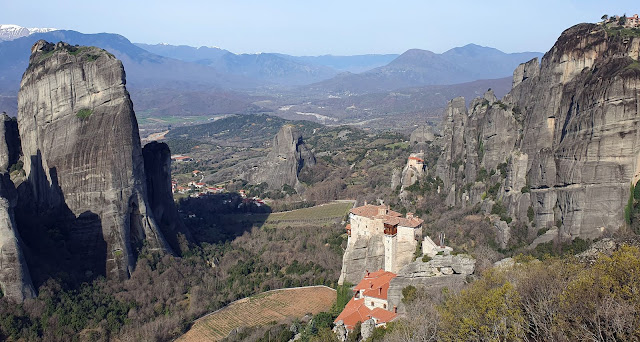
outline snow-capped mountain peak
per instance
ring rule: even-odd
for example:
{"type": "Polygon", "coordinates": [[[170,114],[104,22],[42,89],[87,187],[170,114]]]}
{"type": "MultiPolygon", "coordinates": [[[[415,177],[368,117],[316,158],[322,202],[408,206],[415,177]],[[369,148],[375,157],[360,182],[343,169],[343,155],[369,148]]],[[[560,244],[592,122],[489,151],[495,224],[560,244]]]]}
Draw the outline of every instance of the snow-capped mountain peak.
{"type": "Polygon", "coordinates": [[[54,28],[28,28],[17,25],[9,24],[0,24],[0,41],[5,41],[12,40],[30,35],[36,33],[43,33],[58,30],[54,28]]]}

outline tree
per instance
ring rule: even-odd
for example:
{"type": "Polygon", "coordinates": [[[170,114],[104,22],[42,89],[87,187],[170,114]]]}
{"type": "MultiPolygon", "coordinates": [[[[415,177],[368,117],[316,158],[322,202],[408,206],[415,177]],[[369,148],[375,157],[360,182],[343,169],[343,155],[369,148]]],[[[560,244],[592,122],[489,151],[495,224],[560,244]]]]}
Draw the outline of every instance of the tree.
{"type": "Polygon", "coordinates": [[[619,18],[618,23],[620,25],[625,25],[627,20],[626,14],[625,14],[619,18]]]}
{"type": "Polygon", "coordinates": [[[601,18],[603,21],[604,22],[608,20],[609,16],[606,14],[604,14],[601,18]]]}

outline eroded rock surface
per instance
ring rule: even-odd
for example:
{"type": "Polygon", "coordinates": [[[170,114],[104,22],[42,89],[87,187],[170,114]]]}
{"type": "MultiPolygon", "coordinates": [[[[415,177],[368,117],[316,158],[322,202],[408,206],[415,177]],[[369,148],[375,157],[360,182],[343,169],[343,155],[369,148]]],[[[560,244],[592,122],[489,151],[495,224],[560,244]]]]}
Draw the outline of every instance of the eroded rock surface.
{"type": "Polygon", "coordinates": [[[540,62],[532,60],[515,69],[512,91],[499,101],[491,93],[472,101],[468,110],[460,98],[450,101],[443,125],[443,152],[438,161],[437,175],[444,181],[447,203],[465,205],[490,200],[503,205],[506,211],[500,216],[529,224],[529,235],[535,236],[537,229],[562,222],[559,232],[560,236],[591,238],[599,236],[606,230],[615,230],[624,224],[624,212],[630,185],[640,180],[640,68],[638,64],[640,38],[611,37],[600,25],[580,24],[566,30],[540,62]]]}
{"type": "Polygon", "coordinates": [[[367,271],[376,271],[380,269],[384,269],[384,248],[383,235],[375,235],[371,236],[352,236],[343,256],[343,260],[339,282],[341,284],[347,282],[347,283],[358,284],[362,279],[367,271]]]}
{"type": "Polygon", "coordinates": [[[25,242],[33,249],[49,248],[40,260],[46,263],[47,259],[63,262],[73,260],[74,272],[103,274],[110,278],[126,278],[135,266],[138,252],[144,245],[151,249],[166,253],[169,249],[156,223],[148,200],[143,159],[137,124],[131,100],[125,86],[125,73],[121,62],[104,50],[93,47],[76,47],[63,43],[53,44],[40,40],[33,46],[29,67],[24,73],[18,98],[18,121],[27,181],[20,186],[20,232],[27,232],[25,242]],[[56,232],[64,242],[58,252],[50,246],[42,246],[35,232],[39,229],[56,232]]]}
{"type": "Polygon", "coordinates": [[[21,302],[25,299],[34,297],[35,293],[26,261],[24,256],[22,243],[16,224],[14,216],[14,209],[17,203],[17,192],[8,172],[8,168],[19,160],[19,142],[17,125],[15,121],[4,114],[0,121],[0,285],[3,295],[15,301],[21,302]]]}
{"type": "Polygon", "coordinates": [[[280,189],[286,184],[297,189],[299,186],[298,176],[303,167],[313,167],[316,162],[314,155],[305,145],[301,134],[296,128],[290,125],[284,125],[273,139],[272,149],[265,158],[254,167],[245,173],[245,178],[255,184],[266,182],[271,189],[280,189]]]}
{"type": "Polygon", "coordinates": [[[163,235],[173,251],[181,253],[188,251],[188,243],[194,241],[191,233],[182,221],[178,214],[171,190],[171,153],[167,143],[153,142],[146,144],[143,148],[144,165],[149,202],[155,218],[163,235]]]}

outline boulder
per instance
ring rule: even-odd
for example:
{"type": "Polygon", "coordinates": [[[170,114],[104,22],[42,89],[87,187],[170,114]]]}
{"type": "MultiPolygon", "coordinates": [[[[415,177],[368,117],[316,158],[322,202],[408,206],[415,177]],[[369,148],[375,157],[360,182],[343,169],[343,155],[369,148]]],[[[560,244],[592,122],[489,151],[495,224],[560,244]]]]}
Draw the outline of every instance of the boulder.
{"type": "Polygon", "coordinates": [[[365,341],[370,337],[372,336],[375,329],[375,320],[371,318],[363,322],[362,321],[361,330],[361,336],[363,341],[365,341]]]}

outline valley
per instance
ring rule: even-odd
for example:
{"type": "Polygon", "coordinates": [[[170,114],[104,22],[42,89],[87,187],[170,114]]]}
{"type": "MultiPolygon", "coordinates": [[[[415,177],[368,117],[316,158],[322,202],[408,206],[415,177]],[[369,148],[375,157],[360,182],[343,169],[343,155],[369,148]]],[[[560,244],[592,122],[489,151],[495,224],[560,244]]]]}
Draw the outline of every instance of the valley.
{"type": "Polygon", "coordinates": [[[122,35],[0,25],[0,135],[0,339],[10,341],[322,341],[359,342],[505,340],[511,341],[634,340],[639,338],[640,230],[640,81],[640,18],[605,14],[599,22],[575,24],[564,30],[547,52],[508,53],[473,43],[436,52],[414,48],[401,53],[314,56],[277,53],[234,53],[223,48],[134,43],[122,35]]]}

